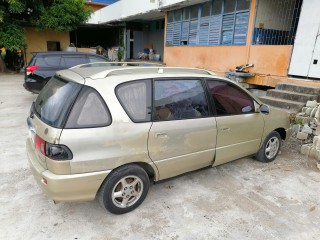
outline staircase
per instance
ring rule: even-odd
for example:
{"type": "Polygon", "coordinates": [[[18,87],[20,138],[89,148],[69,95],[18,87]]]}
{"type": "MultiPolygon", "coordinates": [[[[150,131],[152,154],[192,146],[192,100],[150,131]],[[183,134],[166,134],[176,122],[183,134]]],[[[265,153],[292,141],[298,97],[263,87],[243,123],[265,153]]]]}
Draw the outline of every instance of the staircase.
{"type": "Polygon", "coordinates": [[[291,113],[296,113],[300,111],[305,106],[307,101],[311,100],[315,100],[319,102],[320,98],[320,87],[307,86],[303,85],[288,83],[278,83],[275,89],[268,90],[266,96],[260,96],[260,100],[264,103],[271,106],[283,109],[291,113]]]}

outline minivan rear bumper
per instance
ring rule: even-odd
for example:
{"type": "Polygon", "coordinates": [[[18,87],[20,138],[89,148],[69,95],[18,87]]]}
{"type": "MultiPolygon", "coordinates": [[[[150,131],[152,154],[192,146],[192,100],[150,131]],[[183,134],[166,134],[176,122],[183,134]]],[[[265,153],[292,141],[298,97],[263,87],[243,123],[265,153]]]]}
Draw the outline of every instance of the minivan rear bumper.
{"type": "Polygon", "coordinates": [[[53,173],[46,169],[45,169],[37,162],[35,154],[32,150],[31,144],[28,139],[26,145],[27,149],[28,160],[31,171],[35,178],[38,184],[46,195],[51,199],[58,201],[85,201],[94,200],[97,193],[102,183],[111,170],[89,173],[78,174],[62,175],[53,174],[53,173]]]}

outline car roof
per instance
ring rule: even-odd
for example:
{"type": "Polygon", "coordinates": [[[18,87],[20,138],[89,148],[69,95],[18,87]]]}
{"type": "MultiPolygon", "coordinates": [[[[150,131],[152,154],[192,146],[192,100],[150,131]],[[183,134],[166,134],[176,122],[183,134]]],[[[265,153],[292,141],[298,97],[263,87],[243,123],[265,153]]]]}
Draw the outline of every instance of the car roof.
{"type": "Polygon", "coordinates": [[[193,68],[173,67],[168,67],[158,64],[158,66],[146,66],[140,62],[138,66],[129,66],[126,64],[133,64],[132,62],[128,63],[120,63],[109,62],[105,63],[94,63],[79,65],[68,69],[57,71],[56,74],[59,77],[64,79],[82,84],[91,85],[95,85],[104,82],[108,81],[112,86],[111,82],[121,83],[126,82],[132,80],[151,78],[156,78],[160,79],[169,78],[177,78],[181,77],[186,78],[199,77],[203,78],[213,76],[217,76],[215,77],[224,79],[218,76],[214,73],[204,69],[193,68]]]}
{"type": "MultiPolygon", "coordinates": [[[[128,66],[122,62],[120,63],[108,62],[106,63],[93,63],[80,65],[67,69],[56,72],[57,76],[61,77],[70,81],[92,85],[98,84],[107,80],[111,83],[111,82],[118,84],[134,80],[152,78],[164,79],[169,78],[187,78],[189,79],[194,77],[219,79],[227,82],[234,83],[236,82],[221,76],[216,75],[215,73],[205,69],[194,68],[178,67],[154,66],[134,66],[136,67],[128,66]],[[103,64],[110,64],[106,65],[103,64]]],[[[251,96],[259,103],[262,103],[258,98],[253,95],[246,89],[240,86],[239,86],[251,96]]]]}

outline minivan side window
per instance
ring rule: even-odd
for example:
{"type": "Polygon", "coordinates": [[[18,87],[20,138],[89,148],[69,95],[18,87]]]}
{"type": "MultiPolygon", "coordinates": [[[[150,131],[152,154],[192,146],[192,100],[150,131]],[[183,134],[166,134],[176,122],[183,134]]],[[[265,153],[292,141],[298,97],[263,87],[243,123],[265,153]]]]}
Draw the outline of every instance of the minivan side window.
{"type": "Polygon", "coordinates": [[[102,62],[106,62],[106,60],[102,58],[91,56],[87,56],[88,60],[89,63],[102,62]]]}
{"type": "Polygon", "coordinates": [[[121,104],[128,115],[133,122],[146,122],[151,121],[151,93],[152,95],[151,86],[151,80],[136,80],[138,81],[133,81],[121,84],[116,88],[116,94],[121,104]]]}
{"type": "Polygon", "coordinates": [[[153,102],[154,112],[153,116],[155,121],[179,120],[184,119],[189,119],[207,117],[209,116],[208,104],[206,98],[204,90],[202,84],[201,80],[189,79],[167,79],[165,80],[155,80],[154,85],[154,97],[153,102]]]}
{"type": "Polygon", "coordinates": [[[97,91],[90,87],[84,86],[81,91],[75,102],[67,121],[65,128],[71,129],[74,128],[84,128],[103,127],[107,126],[111,124],[111,116],[105,102],[97,91]]]}
{"type": "Polygon", "coordinates": [[[36,58],[36,62],[33,64],[41,67],[58,67],[60,64],[61,56],[57,55],[47,55],[49,56],[45,56],[36,58]]]}
{"type": "Polygon", "coordinates": [[[63,56],[62,59],[62,64],[66,66],[68,68],[78,65],[87,63],[86,62],[86,60],[84,56],[63,56]]]}
{"type": "Polygon", "coordinates": [[[209,91],[214,101],[216,112],[218,116],[235,115],[239,114],[254,113],[254,106],[253,99],[240,88],[230,83],[225,81],[213,80],[207,80],[209,91]]]}

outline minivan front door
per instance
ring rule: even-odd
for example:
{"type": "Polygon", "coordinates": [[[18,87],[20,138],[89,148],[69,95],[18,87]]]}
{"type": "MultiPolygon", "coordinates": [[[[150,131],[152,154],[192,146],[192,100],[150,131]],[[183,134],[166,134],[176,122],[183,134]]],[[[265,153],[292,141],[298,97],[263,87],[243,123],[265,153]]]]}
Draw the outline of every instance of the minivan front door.
{"type": "Polygon", "coordinates": [[[182,79],[176,80],[169,79],[165,80],[154,80],[153,115],[154,120],[149,133],[148,148],[150,157],[159,169],[160,180],[181,174],[190,171],[212,165],[215,153],[216,137],[217,132],[215,118],[211,116],[201,80],[197,79],[182,79]]]}
{"type": "Polygon", "coordinates": [[[214,166],[256,153],[259,149],[264,128],[264,120],[261,114],[255,112],[255,105],[252,97],[239,87],[229,82],[220,80],[208,80],[207,82],[209,91],[214,102],[217,116],[216,120],[217,124],[217,135],[216,154],[214,166]]]}
{"type": "Polygon", "coordinates": [[[252,114],[247,114],[231,116],[225,116],[217,117],[217,135],[216,156],[215,161],[213,166],[215,166],[237,159],[256,153],[260,147],[264,124],[264,122],[261,113],[250,113],[252,114]]]}

